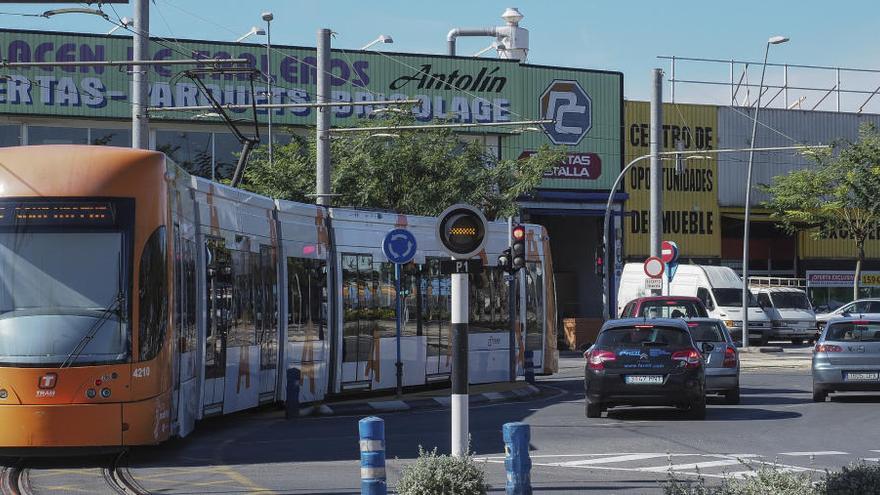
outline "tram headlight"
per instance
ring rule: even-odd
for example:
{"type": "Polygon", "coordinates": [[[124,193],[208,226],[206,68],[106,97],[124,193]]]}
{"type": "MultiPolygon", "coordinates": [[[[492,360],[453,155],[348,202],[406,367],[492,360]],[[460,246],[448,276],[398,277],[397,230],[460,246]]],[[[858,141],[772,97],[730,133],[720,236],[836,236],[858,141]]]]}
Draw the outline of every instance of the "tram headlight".
{"type": "Polygon", "coordinates": [[[5,389],[0,389],[0,399],[2,399],[4,400],[8,398],[8,391],[5,389]]]}
{"type": "Polygon", "coordinates": [[[86,395],[89,399],[93,399],[96,397],[96,393],[95,389],[91,388],[90,388],[86,390],[86,395]]]}
{"type": "Polygon", "coordinates": [[[111,390],[108,388],[103,388],[101,391],[101,396],[104,398],[109,398],[111,395],[111,390]]]}

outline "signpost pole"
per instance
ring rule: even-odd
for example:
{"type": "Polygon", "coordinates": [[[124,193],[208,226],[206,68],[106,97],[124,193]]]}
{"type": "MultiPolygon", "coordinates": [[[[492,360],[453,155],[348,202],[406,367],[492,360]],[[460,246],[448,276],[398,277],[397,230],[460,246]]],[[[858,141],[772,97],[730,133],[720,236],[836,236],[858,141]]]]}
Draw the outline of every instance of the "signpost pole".
{"type": "Polygon", "coordinates": [[[396,302],[396,394],[399,399],[402,395],[403,383],[403,365],[401,357],[401,320],[402,316],[401,291],[401,265],[395,262],[396,302]]]}
{"type": "Polygon", "coordinates": [[[451,275],[451,288],[452,310],[451,318],[452,334],[452,368],[451,372],[452,390],[451,406],[452,412],[452,456],[465,457],[468,451],[469,423],[468,411],[469,407],[468,384],[468,317],[469,313],[468,302],[468,273],[456,273],[451,275]]]}

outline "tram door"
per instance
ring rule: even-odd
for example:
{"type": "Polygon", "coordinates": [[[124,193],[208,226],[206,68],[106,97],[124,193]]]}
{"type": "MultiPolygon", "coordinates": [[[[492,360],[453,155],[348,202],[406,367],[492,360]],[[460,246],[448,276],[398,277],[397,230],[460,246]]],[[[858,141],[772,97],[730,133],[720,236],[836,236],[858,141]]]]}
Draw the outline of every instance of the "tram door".
{"type": "Polygon", "coordinates": [[[451,329],[450,325],[451,317],[451,278],[440,273],[439,258],[428,258],[420,282],[419,294],[423,316],[423,331],[427,341],[426,358],[426,378],[428,382],[448,379],[451,371],[451,329]]]}
{"type": "Polygon", "coordinates": [[[196,290],[196,243],[192,240],[181,237],[180,227],[175,224],[174,279],[174,313],[176,345],[175,379],[177,399],[175,411],[179,436],[185,436],[193,430],[198,412],[199,395],[196,365],[197,361],[196,290]]]}
{"type": "Polygon", "coordinates": [[[223,406],[225,383],[227,338],[231,324],[232,310],[232,292],[233,288],[231,251],[225,247],[223,239],[211,238],[206,241],[206,269],[207,309],[205,367],[204,414],[209,415],[222,412],[223,406]]]}
{"type": "Polygon", "coordinates": [[[379,287],[374,287],[372,269],[372,255],[345,254],[342,257],[343,287],[343,341],[342,388],[348,390],[370,388],[372,384],[372,377],[379,364],[378,336],[376,330],[375,297],[379,287]]]}

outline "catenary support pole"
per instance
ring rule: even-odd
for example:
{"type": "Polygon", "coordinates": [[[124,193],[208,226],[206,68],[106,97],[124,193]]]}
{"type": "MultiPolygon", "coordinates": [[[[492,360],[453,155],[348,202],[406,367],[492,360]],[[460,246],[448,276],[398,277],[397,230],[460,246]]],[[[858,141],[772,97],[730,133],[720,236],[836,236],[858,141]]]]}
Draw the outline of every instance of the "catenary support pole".
{"type": "MultiPolygon", "coordinates": [[[[662,144],[662,127],[663,123],[662,112],[662,80],[663,74],[662,69],[656,68],[652,70],[653,87],[650,105],[650,209],[649,217],[650,221],[650,256],[660,257],[662,230],[662,163],[659,155],[662,144]]],[[[661,291],[651,290],[653,294],[660,295],[661,291]]]]}
{"type": "Polygon", "coordinates": [[[461,457],[467,454],[469,446],[469,424],[468,411],[469,407],[468,384],[468,320],[469,316],[468,299],[468,274],[455,273],[451,275],[451,286],[452,312],[451,316],[452,336],[452,368],[451,372],[452,392],[451,406],[452,424],[451,455],[461,457]]]}
{"type": "MultiPolygon", "coordinates": [[[[148,72],[147,67],[140,65],[133,65],[132,116],[132,148],[139,149],[149,149],[149,121],[146,109],[148,104],[148,72]]],[[[149,46],[149,0],[134,0],[134,16],[133,59],[137,61],[150,59],[149,46]]]]}
{"type": "MultiPolygon", "coordinates": [[[[330,141],[329,132],[331,107],[318,107],[317,112],[317,124],[316,128],[317,138],[317,182],[316,186],[317,196],[317,204],[330,207],[330,184],[331,170],[330,141]]],[[[318,32],[317,47],[317,103],[330,103],[330,83],[329,79],[330,67],[330,38],[331,30],[321,28],[318,32]]]]}
{"type": "MultiPolygon", "coordinates": [[[[267,62],[266,85],[266,97],[269,104],[274,103],[272,83],[272,75],[273,71],[271,51],[271,18],[267,22],[266,37],[266,52],[267,62]]],[[[268,109],[267,114],[268,151],[269,164],[271,168],[273,161],[273,136],[272,131],[273,109],[268,109]]]]}

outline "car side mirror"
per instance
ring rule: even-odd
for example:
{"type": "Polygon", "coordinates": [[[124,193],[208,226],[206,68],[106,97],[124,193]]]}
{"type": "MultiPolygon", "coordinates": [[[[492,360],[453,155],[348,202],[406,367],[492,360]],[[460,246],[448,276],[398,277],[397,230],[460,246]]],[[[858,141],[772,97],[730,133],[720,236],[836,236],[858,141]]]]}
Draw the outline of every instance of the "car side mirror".
{"type": "Polygon", "coordinates": [[[707,342],[702,342],[701,344],[701,348],[703,353],[709,353],[713,352],[715,348],[714,344],[707,342]]]}

